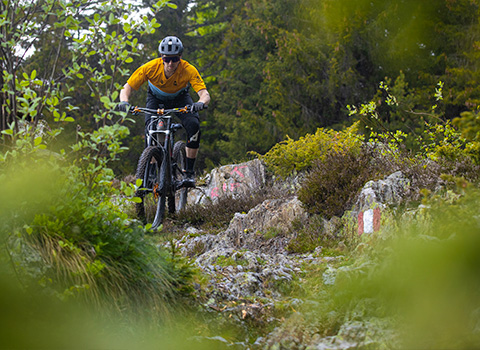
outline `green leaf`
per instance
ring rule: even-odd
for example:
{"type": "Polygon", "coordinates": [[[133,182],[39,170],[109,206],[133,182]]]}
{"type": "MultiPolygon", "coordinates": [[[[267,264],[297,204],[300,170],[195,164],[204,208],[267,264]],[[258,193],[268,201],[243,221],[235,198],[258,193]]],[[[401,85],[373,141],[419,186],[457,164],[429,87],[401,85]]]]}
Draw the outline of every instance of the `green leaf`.
{"type": "Polygon", "coordinates": [[[100,99],[101,102],[105,104],[111,103],[110,102],[110,98],[107,96],[102,96],[100,99]]]}
{"type": "Polygon", "coordinates": [[[179,7],[175,4],[170,2],[169,1],[166,5],[171,8],[173,9],[177,9],[179,7]]]}
{"type": "Polygon", "coordinates": [[[36,137],[34,141],[34,145],[37,146],[41,144],[43,139],[42,138],[41,136],[37,137],[36,137]]]}
{"type": "Polygon", "coordinates": [[[132,198],[128,200],[135,203],[141,203],[142,201],[143,200],[139,197],[132,197],[132,198]]]}

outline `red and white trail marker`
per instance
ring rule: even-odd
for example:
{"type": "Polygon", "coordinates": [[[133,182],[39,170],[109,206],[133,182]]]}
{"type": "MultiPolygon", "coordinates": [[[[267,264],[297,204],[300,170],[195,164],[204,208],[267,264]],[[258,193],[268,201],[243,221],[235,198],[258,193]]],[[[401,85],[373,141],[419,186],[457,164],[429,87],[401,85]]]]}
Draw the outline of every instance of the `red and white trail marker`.
{"type": "Polygon", "coordinates": [[[374,209],[370,209],[365,211],[359,212],[358,217],[358,234],[360,235],[364,233],[370,234],[379,230],[380,226],[381,212],[379,207],[374,209]]]}

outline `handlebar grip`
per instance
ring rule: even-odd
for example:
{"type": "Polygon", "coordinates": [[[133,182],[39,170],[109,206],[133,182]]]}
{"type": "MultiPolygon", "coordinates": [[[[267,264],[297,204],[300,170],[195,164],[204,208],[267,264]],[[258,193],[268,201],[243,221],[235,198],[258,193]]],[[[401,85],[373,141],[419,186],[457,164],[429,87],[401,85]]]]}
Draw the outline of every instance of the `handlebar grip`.
{"type": "MultiPolygon", "coordinates": [[[[191,111],[193,105],[186,105],[185,107],[187,111],[191,111]]],[[[203,107],[202,111],[204,109],[208,109],[208,106],[204,104],[203,107]]]]}

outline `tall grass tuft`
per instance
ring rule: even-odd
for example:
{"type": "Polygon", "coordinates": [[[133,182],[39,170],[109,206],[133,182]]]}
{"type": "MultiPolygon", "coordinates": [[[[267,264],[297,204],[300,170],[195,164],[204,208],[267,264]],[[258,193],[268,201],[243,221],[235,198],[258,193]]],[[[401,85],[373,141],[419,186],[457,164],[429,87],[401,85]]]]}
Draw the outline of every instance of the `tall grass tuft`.
{"type": "Polygon", "coordinates": [[[192,269],[171,252],[159,248],[151,241],[143,226],[123,213],[120,200],[111,200],[116,195],[108,181],[100,181],[92,187],[86,186],[75,170],[58,168],[53,170],[38,163],[33,166],[17,167],[4,175],[0,192],[7,194],[2,199],[1,227],[3,247],[7,253],[7,260],[14,269],[14,276],[26,290],[33,289],[44,294],[53,295],[61,300],[73,299],[112,313],[150,318],[156,322],[165,322],[180,310],[187,309],[189,294],[192,290],[191,283],[192,269]],[[23,191],[22,186],[33,184],[32,191],[23,191]]]}

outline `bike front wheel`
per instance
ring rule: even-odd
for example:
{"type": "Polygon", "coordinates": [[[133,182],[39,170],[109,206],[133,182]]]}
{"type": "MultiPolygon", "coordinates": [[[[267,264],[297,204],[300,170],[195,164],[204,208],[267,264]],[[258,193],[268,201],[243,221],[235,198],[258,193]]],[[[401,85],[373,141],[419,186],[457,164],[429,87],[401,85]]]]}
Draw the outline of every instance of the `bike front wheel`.
{"type": "Polygon", "coordinates": [[[160,147],[150,146],[143,151],[138,164],[136,174],[136,178],[143,181],[140,189],[136,191],[136,196],[140,198],[141,202],[136,204],[136,210],[138,218],[145,224],[151,224],[153,230],[157,229],[162,223],[165,211],[165,173],[163,163],[164,155],[160,147]]]}
{"type": "MultiPolygon", "coordinates": [[[[186,167],[186,147],[185,143],[181,141],[177,141],[174,146],[172,155],[173,159],[172,164],[172,176],[175,183],[182,183],[185,177],[184,170],[186,167]]],[[[186,207],[187,202],[188,188],[182,187],[175,191],[173,195],[169,197],[168,201],[169,211],[172,214],[178,212],[182,210],[186,207]]]]}

